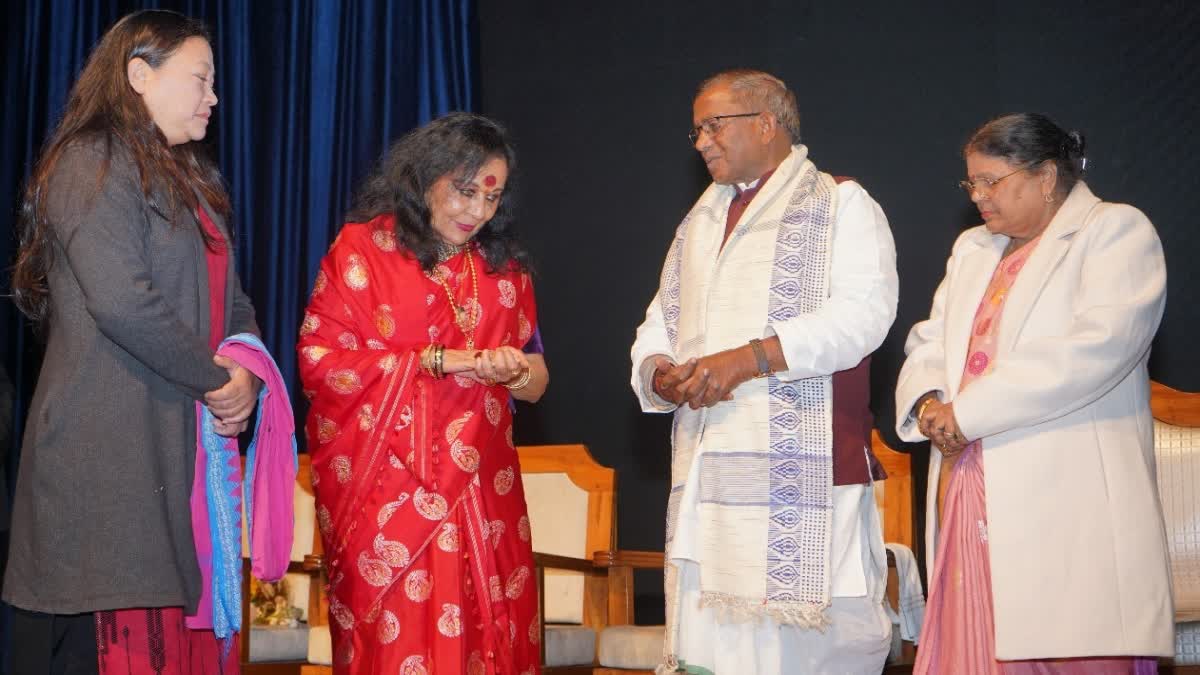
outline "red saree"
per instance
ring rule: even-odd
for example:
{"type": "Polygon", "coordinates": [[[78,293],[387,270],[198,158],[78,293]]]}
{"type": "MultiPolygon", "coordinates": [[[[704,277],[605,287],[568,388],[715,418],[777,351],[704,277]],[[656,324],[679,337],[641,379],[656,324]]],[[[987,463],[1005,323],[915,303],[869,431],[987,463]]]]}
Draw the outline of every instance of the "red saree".
{"type": "Polygon", "coordinates": [[[335,673],[344,674],[384,673],[466,675],[539,673],[537,605],[529,527],[506,389],[450,375],[438,381],[419,369],[419,351],[432,341],[463,350],[467,340],[455,322],[446,291],[431,274],[442,274],[456,299],[477,317],[474,339],[478,349],[509,345],[520,349],[533,333],[537,314],[529,275],[514,270],[488,275],[477,251],[471,254],[479,282],[476,305],[466,255],[460,253],[425,274],[416,260],[397,247],[390,215],[364,224],[346,224],[321,264],[303,323],[298,348],[302,383],[312,405],[306,425],[319,520],[329,564],[329,599],[335,673]]]}

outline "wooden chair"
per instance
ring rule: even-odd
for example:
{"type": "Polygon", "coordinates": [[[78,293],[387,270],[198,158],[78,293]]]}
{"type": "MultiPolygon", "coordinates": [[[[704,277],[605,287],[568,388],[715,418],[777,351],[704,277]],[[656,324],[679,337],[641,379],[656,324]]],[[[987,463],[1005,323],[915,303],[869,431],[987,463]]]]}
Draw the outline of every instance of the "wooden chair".
{"type": "MultiPolygon", "coordinates": [[[[664,553],[658,552],[618,550],[612,547],[596,549],[586,558],[578,550],[546,552],[555,545],[539,537],[539,521],[562,517],[563,513],[553,513],[539,520],[540,500],[547,499],[554,508],[554,498],[537,489],[538,474],[568,475],[572,483],[589,494],[586,527],[588,544],[605,540],[616,541],[614,471],[596,464],[584,446],[536,446],[518,448],[530,511],[541,598],[556,595],[544,589],[557,570],[570,570],[582,579],[584,590],[575,602],[582,604],[578,623],[596,634],[595,667],[590,669],[581,665],[546,667],[546,675],[651,675],[660,656],[663,626],[634,626],[634,569],[664,569],[664,553]],[[640,668],[620,668],[607,665],[619,660],[634,661],[640,659],[640,668]],[[620,653],[624,648],[636,653],[635,659],[620,653]]],[[[873,432],[873,448],[890,478],[875,485],[885,540],[913,547],[913,509],[911,464],[909,455],[893,451],[873,432]]],[[[914,659],[913,645],[908,641],[902,646],[900,665],[889,666],[888,672],[905,672],[914,659]]],[[[888,598],[896,606],[899,594],[894,561],[889,553],[888,598]]],[[[543,650],[550,641],[543,632],[543,650]]]]}
{"type": "Polygon", "coordinates": [[[595,661],[597,636],[608,622],[608,579],[591,561],[591,551],[610,551],[615,545],[615,470],[597,464],[584,445],[551,445],[518,447],[523,484],[529,511],[539,594],[539,616],[543,617],[540,644],[545,675],[590,675],[595,661]]]}
{"type": "MultiPolygon", "coordinates": [[[[608,579],[603,570],[592,564],[587,552],[593,550],[611,550],[615,541],[615,472],[596,463],[583,445],[518,447],[527,500],[531,502],[531,528],[535,549],[544,544],[536,555],[540,617],[577,619],[557,625],[541,626],[540,642],[544,664],[548,643],[558,648],[584,647],[585,656],[579,663],[543,669],[544,675],[591,675],[595,656],[596,631],[607,622],[608,579]],[[560,603],[565,598],[574,597],[578,608],[569,617],[556,617],[546,609],[548,595],[560,603]],[[579,518],[566,522],[563,516],[573,503],[579,510],[579,518]],[[539,517],[539,503],[550,509],[539,517]],[[557,524],[566,525],[557,533],[553,532],[557,524]]],[[[318,591],[310,601],[310,629],[313,633],[312,642],[324,642],[323,652],[328,654],[328,601],[323,592],[325,567],[319,536],[314,542],[314,553],[306,556],[302,569],[315,576],[313,586],[318,591]]],[[[300,666],[299,675],[332,675],[330,666],[310,663],[300,666]]]]}
{"type": "Polygon", "coordinates": [[[607,611],[608,625],[599,637],[597,666],[592,675],[653,675],[653,669],[608,667],[618,660],[641,662],[637,665],[648,666],[660,660],[665,626],[638,626],[634,624],[634,570],[643,569],[664,570],[665,557],[663,552],[609,550],[594,552],[593,561],[598,570],[604,570],[607,581],[607,611]]]}
{"type": "Polygon", "coordinates": [[[878,431],[873,429],[871,434],[872,450],[887,474],[888,478],[875,484],[875,494],[885,542],[902,544],[914,549],[913,481],[910,455],[894,450],[883,440],[878,431]]]}
{"type": "Polygon", "coordinates": [[[521,469],[530,516],[542,618],[542,659],[545,675],[649,675],[653,670],[611,669],[602,665],[605,651],[618,650],[626,661],[631,649],[651,668],[661,657],[662,627],[633,626],[633,568],[663,568],[662,552],[616,551],[615,471],[596,463],[584,445],[559,445],[518,447],[521,469]]]}
{"type": "MultiPolygon", "coordinates": [[[[577,663],[544,667],[544,675],[652,675],[652,669],[623,669],[600,666],[600,645],[630,640],[640,643],[658,659],[662,637],[662,626],[634,626],[634,569],[663,569],[663,552],[616,550],[616,471],[596,463],[584,445],[558,445],[518,447],[525,492],[529,505],[539,593],[539,615],[549,619],[575,619],[568,623],[543,622],[540,642],[544,664],[548,645],[587,644],[586,658],[577,663]],[[563,601],[579,606],[567,616],[559,616],[563,601]],[[565,534],[553,532],[556,524],[564,525],[565,534]],[[566,517],[572,509],[579,515],[574,520],[566,517]]],[[[889,474],[880,501],[885,539],[912,546],[912,515],[911,470],[907,455],[890,450],[876,435],[872,436],[876,454],[889,474]]],[[[309,625],[314,634],[323,631],[328,640],[328,602],[325,596],[320,536],[313,526],[313,552],[296,568],[314,576],[309,595],[309,625]]],[[[331,675],[331,667],[306,662],[298,664],[246,664],[247,675],[272,675],[298,672],[302,675],[331,675]]],[[[306,456],[302,455],[298,484],[311,495],[311,476],[306,456]]],[[[888,595],[895,600],[895,573],[890,569],[888,595]]],[[[242,620],[249,626],[248,605],[242,620]]],[[[243,662],[250,646],[243,644],[243,662]]]]}
{"type": "MultiPolygon", "coordinates": [[[[871,435],[872,449],[888,476],[887,480],[874,483],[875,496],[885,543],[890,544],[901,544],[909,549],[914,550],[913,483],[910,455],[893,450],[874,428],[871,435]]],[[[915,646],[912,641],[899,639],[898,628],[894,625],[893,648],[887,673],[905,672],[904,667],[915,663],[915,646]]],[[[895,556],[890,549],[887,554],[888,564],[885,595],[893,611],[900,612],[900,583],[895,556]]]]}
{"type": "Polygon", "coordinates": [[[1200,675],[1200,513],[1197,506],[1200,502],[1200,394],[1179,391],[1156,382],[1151,382],[1151,408],[1155,423],[1154,433],[1159,492],[1166,524],[1173,579],[1173,590],[1176,613],[1176,657],[1160,663],[1160,673],[1200,675]]]}
{"type": "Polygon", "coordinates": [[[306,569],[304,558],[322,554],[322,543],[316,526],[310,457],[303,453],[298,456],[298,467],[295,491],[296,514],[293,546],[287,577],[292,586],[291,601],[293,606],[301,607],[307,614],[307,626],[301,629],[278,629],[253,626],[250,599],[251,578],[247,536],[243,532],[243,575],[242,630],[240,643],[242,672],[246,675],[330,675],[331,668],[310,665],[307,656],[313,626],[327,625],[328,606],[323,591],[323,584],[318,570],[306,569]]]}
{"type": "Polygon", "coordinates": [[[310,632],[308,662],[301,666],[299,675],[332,675],[331,657],[332,649],[328,623],[329,609],[328,599],[324,591],[328,583],[323,562],[323,551],[318,534],[313,554],[306,556],[302,565],[303,569],[312,579],[312,585],[316,590],[315,596],[310,596],[309,617],[310,632]]]}

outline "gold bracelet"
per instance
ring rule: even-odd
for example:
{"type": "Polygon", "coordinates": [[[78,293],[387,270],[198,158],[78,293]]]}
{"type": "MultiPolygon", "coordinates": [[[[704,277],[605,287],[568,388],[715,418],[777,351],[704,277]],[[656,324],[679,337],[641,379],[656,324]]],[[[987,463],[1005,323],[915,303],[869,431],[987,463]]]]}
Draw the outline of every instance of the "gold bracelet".
{"type": "Polygon", "coordinates": [[[530,369],[526,368],[518,378],[516,382],[503,382],[503,386],[513,391],[518,390],[528,385],[532,377],[530,369]]]}
{"type": "Polygon", "coordinates": [[[430,343],[420,352],[420,367],[428,376],[433,376],[433,352],[435,347],[434,343],[430,343]]]}
{"type": "Polygon", "coordinates": [[[917,408],[916,419],[919,424],[925,410],[936,398],[936,396],[930,396],[917,408]]]}
{"type": "Polygon", "coordinates": [[[438,344],[435,353],[435,375],[436,379],[442,379],[444,376],[444,353],[445,349],[444,345],[438,344]]]}

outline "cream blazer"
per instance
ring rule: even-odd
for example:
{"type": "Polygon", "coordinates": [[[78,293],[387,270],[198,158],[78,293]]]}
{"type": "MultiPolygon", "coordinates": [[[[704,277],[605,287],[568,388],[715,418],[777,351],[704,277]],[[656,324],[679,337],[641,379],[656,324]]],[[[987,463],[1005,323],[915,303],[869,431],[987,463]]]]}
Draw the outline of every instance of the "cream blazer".
{"type": "MultiPolygon", "coordinates": [[[[906,358],[897,387],[897,433],[906,441],[924,441],[910,410],[925,392],[935,391],[952,404],[962,431],[970,440],[982,437],[997,658],[1002,660],[1111,655],[1167,656],[1174,653],[1173,610],[1165,529],[1157,489],[1147,366],[1150,346],[1164,310],[1166,273],[1160,241],[1148,217],[1132,206],[1102,202],[1080,181],[1059,209],[1011,290],[1000,322],[994,369],[959,393],[974,314],[1009,238],[977,227],[963,233],[955,244],[928,319],[913,326],[905,344],[906,358]]],[[[936,488],[942,457],[933,451],[929,468],[926,547],[929,573],[933,573],[937,536],[936,488]]]]}

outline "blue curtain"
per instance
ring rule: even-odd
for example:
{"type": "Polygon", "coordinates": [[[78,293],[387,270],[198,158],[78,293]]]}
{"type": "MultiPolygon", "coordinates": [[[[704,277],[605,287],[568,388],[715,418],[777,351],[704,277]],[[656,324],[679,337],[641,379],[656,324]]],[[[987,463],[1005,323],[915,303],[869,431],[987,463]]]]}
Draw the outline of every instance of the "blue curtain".
{"type": "MultiPolygon", "coordinates": [[[[0,151],[0,219],[13,234],[21,185],[46,136],[59,117],[70,88],[94,43],[120,16],[145,7],[172,9],[206,21],[213,34],[218,102],[207,140],[220,164],[232,198],[241,278],[255,305],[265,342],[276,356],[301,414],[293,348],[305,301],[320,260],[341,223],[353,189],[391,141],[408,130],[450,110],[475,110],[478,98],[476,14],[473,0],[302,0],[284,3],[243,1],[123,2],[97,0],[31,0],[6,4],[0,151]]],[[[10,487],[15,473],[23,416],[41,360],[38,344],[10,301],[0,302],[0,346],[4,365],[16,385],[12,440],[4,462],[10,487]]],[[[10,266],[16,246],[14,234],[0,238],[0,259],[10,266]]]]}

